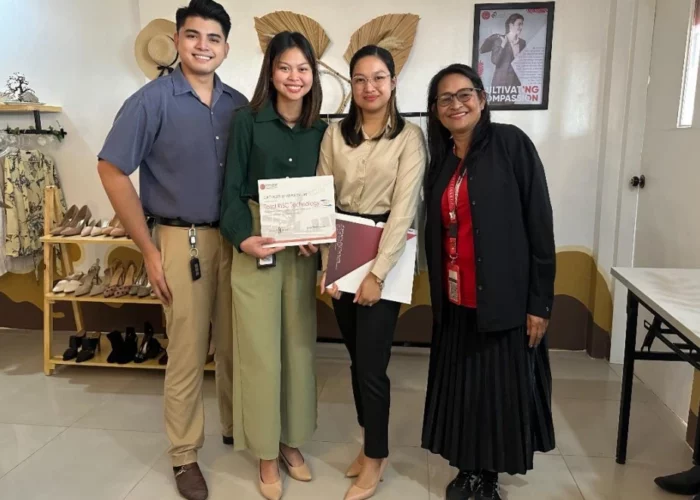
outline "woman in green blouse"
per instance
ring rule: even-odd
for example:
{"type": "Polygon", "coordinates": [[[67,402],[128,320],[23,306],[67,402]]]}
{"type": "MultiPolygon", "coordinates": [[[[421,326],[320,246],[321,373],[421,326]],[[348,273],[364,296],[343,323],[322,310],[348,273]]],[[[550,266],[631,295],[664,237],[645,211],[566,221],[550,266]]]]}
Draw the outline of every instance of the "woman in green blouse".
{"type": "Polygon", "coordinates": [[[236,449],[248,448],[260,461],[260,491],[266,499],[277,500],[283,495],[277,460],[284,463],[293,479],[311,481],[311,473],[297,447],[311,438],[316,428],[317,412],[315,367],[317,248],[313,246],[279,249],[264,249],[269,241],[260,236],[258,180],[315,176],[320,144],[327,125],[319,119],[322,94],[317,66],[311,45],[301,34],[284,32],[275,36],[267,47],[255,94],[249,106],[240,110],[234,118],[230,139],[221,217],[221,232],[235,247],[231,277],[234,311],[234,436],[236,449]],[[261,260],[274,255],[275,266],[260,267],[261,260]]]}

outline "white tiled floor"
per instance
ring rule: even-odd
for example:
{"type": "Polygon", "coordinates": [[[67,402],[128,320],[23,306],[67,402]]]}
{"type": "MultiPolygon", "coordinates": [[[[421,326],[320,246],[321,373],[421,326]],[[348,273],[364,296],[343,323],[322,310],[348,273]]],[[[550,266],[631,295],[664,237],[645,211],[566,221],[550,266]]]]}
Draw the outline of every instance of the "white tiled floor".
{"type": "MultiPolygon", "coordinates": [[[[101,500],[177,500],[162,419],[162,373],[123,369],[68,368],[46,378],[42,372],[40,333],[0,330],[0,500],[78,499],[101,500]]],[[[501,476],[505,496],[508,500],[533,499],[637,500],[675,498],[656,489],[652,478],[686,469],[691,463],[691,452],[684,442],[684,425],[638,379],[635,384],[627,466],[614,463],[621,380],[619,367],[588,358],[584,353],[551,352],[554,383],[554,410],[557,450],[535,457],[535,469],[525,476],[501,476]]],[[[442,459],[419,448],[428,361],[426,349],[396,349],[389,368],[392,381],[391,464],[375,499],[426,500],[444,499],[444,488],[456,473],[442,459]]],[[[318,351],[319,426],[313,440],[303,450],[316,477],[307,484],[285,479],[285,500],[341,500],[350,483],[342,474],[358,451],[360,433],[356,423],[347,359],[343,346],[323,344],[318,351]]],[[[211,499],[258,500],[256,463],[247,453],[234,453],[220,441],[213,375],[208,374],[205,383],[206,440],[199,462],[208,480],[211,499]]]]}

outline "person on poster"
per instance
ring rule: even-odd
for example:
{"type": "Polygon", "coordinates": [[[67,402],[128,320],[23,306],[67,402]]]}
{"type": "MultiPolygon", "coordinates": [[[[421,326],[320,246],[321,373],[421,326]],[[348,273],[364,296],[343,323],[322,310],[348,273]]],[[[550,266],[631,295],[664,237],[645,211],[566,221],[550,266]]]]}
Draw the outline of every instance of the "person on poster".
{"type": "Polygon", "coordinates": [[[221,236],[219,230],[219,204],[229,126],[237,109],[249,102],[243,95],[222,82],[215,72],[228,56],[231,21],[223,6],[211,0],[192,0],[188,6],[177,10],[174,30],[161,33],[166,40],[172,38],[181,62],[176,68],[158,68],[162,76],[144,86],[128,99],[119,111],[99,155],[98,173],[118,218],[142,253],[149,280],[155,294],[163,303],[169,341],[164,393],[165,429],[171,444],[169,452],[178,491],[187,500],[204,500],[209,496],[206,482],[198,463],[198,453],[204,442],[203,378],[209,346],[210,324],[216,348],[215,358],[217,391],[224,444],[233,444],[232,400],[233,346],[230,273],[232,248],[221,236]],[[138,168],[140,175],[140,198],[128,176],[138,168]],[[156,223],[153,241],[144,213],[152,214],[156,223]],[[195,254],[200,266],[192,267],[195,254]]]}
{"type": "Polygon", "coordinates": [[[481,53],[491,52],[491,60],[495,67],[491,83],[492,93],[503,93],[495,91],[500,87],[510,88],[509,93],[512,101],[516,100],[519,93],[521,82],[513,67],[512,63],[526,47],[526,41],[520,37],[524,26],[524,17],[517,12],[508,17],[505,23],[505,35],[493,35],[487,39],[481,47],[481,53]]]}

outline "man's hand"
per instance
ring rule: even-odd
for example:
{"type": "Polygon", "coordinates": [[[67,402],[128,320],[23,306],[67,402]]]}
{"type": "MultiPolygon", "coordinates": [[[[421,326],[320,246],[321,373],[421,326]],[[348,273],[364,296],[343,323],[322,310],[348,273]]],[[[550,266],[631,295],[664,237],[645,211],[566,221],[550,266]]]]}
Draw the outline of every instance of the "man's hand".
{"type": "Polygon", "coordinates": [[[546,332],[549,322],[547,319],[527,314],[527,333],[529,337],[529,347],[535,347],[539,345],[546,332]]]}
{"type": "Polygon", "coordinates": [[[161,253],[155,248],[144,255],[144,262],[151,287],[157,298],[166,306],[170,306],[172,302],[172,296],[166,281],[162,264],[162,260],[161,253]]]}
{"type": "Polygon", "coordinates": [[[258,236],[251,236],[242,242],[240,246],[242,251],[247,254],[258,259],[264,259],[285,249],[284,247],[272,248],[264,248],[264,246],[275,242],[274,238],[265,238],[258,236]]]}

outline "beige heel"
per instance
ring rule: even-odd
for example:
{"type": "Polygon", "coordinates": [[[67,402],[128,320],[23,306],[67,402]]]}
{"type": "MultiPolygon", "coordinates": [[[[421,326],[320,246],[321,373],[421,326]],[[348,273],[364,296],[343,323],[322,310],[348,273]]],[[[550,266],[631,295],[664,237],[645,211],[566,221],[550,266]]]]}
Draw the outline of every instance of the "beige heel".
{"type": "Polygon", "coordinates": [[[262,476],[260,470],[260,464],[259,466],[259,486],[262,496],[268,500],[280,500],[282,496],[282,485],[281,476],[278,469],[278,480],[273,483],[267,483],[263,482],[262,476]]]}
{"type": "Polygon", "coordinates": [[[388,459],[384,458],[380,467],[379,477],[377,481],[371,488],[367,489],[361,488],[354,483],[350,488],[346,494],[345,500],[365,500],[371,498],[375,494],[379,484],[382,480],[383,475],[388,464],[388,459]]]}
{"type": "Polygon", "coordinates": [[[362,465],[359,460],[362,453],[361,451],[356,458],[346,471],[345,477],[350,478],[356,478],[360,473],[362,469],[362,465]]]}
{"type": "Polygon", "coordinates": [[[304,482],[308,482],[312,480],[312,475],[310,470],[308,466],[305,461],[303,465],[295,467],[290,464],[290,463],[284,455],[284,454],[280,449],[280,458],[283,463],[287,469],[290,476],[294,479],[298,481],[304,482]]]}

